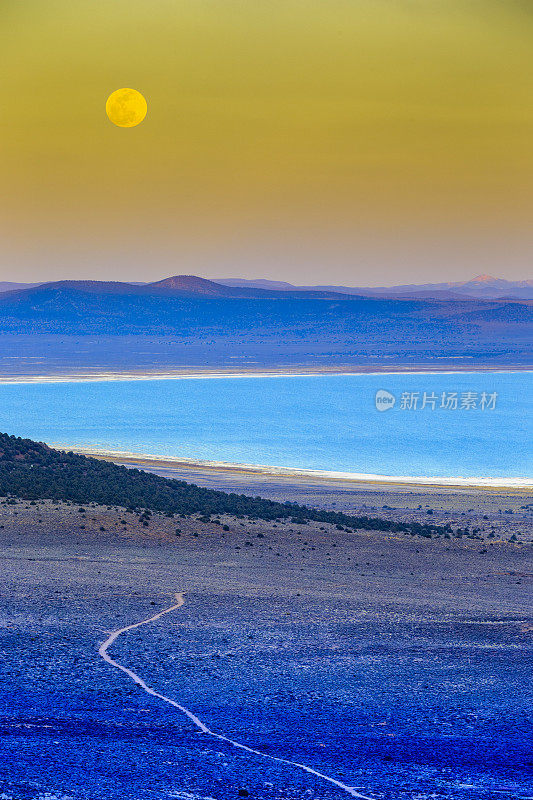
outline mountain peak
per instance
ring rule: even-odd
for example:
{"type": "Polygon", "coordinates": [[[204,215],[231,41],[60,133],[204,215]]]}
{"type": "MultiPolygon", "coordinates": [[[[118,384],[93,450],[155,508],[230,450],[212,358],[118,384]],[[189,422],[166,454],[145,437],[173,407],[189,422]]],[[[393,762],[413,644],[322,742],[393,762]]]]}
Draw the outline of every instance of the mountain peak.
{"type": "Polygon", "coordinates": [[[153,282],[147,285],[154,287],[188,290],[195,289],[193,290],[203,289],[205,290],[212,289],[218,285],[215,282],[192,275],[177,275],[153,282]]]}
{"type": "Polygon", "coordinates": [[[176,275],[154,282],[145,285],[144,289],[150,291],[156,291],[157,293],[184,294],[209,298],[224,297],[229,298],[249,296],[262,296],[269,293],[262,292],[256,289],[245,289],[226,286],[211,280],[192,275],[176,275]]]}
{"type": "Polygon", "coordinates": [[[490,275],[486,274],[481,274],[471,279],[468,283],[492,283],[501,280],[490,275]]]}

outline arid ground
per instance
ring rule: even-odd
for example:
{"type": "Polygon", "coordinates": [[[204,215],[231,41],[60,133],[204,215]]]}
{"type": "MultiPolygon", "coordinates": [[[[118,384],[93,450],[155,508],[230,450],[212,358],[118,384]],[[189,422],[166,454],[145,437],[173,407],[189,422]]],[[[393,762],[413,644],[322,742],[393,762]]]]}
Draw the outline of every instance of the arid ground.
{"type": "Polygon", "coordinates": [[[220,524],[152,514],[148,520],[121,509],[22,501],[0,505],[2,549],[1,609],[0,790],[3,800],[118,799],[230,800],[240,796],[263,800],[328,800],[349,796],[344,790],[295,766],[257,756],[204,735],[177,709],[144,691],[98,656],[98,648],[112,631],[147,618],[172,605],[176,592],[184,592],[185,605],[155,622],[122,634],[109,649],[109,655],[141,676],[149,686],[193,711],[212,731],[224,734],[262,753],[309,766],[371,798],[393,800],[528,798],[533,796],[533,681],[533,536],[531,496],[518,492],[338,486],[257,479],[195,474],[194,482],[342,510],[363,510],[391,518],[452,522],[470,531],[461,537],[427,539],[403,534],[347,532],[330,525],[278,523],[220,518],[220,524]]]}

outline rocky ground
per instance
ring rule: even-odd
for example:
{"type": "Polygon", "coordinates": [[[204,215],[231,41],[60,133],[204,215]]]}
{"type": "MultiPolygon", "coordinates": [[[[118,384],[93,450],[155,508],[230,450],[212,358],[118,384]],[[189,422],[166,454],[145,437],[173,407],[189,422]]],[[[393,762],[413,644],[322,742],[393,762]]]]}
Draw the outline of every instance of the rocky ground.
{"type": "Polygon", "coordinates": [[[533,540],[531,499],[520,493],[390,490],[282,483],[248,486],[249,492],[342,510],[364,509],[394,519],[430,519],[469,529],[460,537],[424,539],[403,534],[348,533],[330,525],[277,523],[220,518],[220,523],[128,513],[122,509],[22,501],[0,503],[2,553],[0,635],[2,680],[0,706],[0,795],[5,800],[138,799],[225,800],[246,796],[260,800],[332,800],[348,794],[296,768],[245,753],[203,735],[174,708],[146,694],[98,657],[98,647],[112,630],[143,619],[172,604],[175,592],[185,591],[185,606],[151,624],[122,635],[109,650],[111,656],[134,670],[160,692],[187,706],[212,729],[268,754],[303,763],[381,800],[530,798],[533,794],[532,711],[533,619],[532,612],[533,540]]]}

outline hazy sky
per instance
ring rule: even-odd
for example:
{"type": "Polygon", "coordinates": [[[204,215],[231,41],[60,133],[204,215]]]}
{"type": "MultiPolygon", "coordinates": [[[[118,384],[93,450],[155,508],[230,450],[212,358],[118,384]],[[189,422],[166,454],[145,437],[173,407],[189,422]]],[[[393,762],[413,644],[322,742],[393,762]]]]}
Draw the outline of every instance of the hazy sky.
{"type": "Polygon", "coordinates": [[[0,279],[32,281],[70,277],[152,280],[174,273],[275,278],[304,283],[342,282],[360,285],[467,278],[484,271],[511,278],[531,277],[533,240],[533,10],[527,0],[100,0],[1,0],[0,9],[2,97],[1,108],[0,279]],[[140,127],[118,129],[105,117],[106,96],[123,85],[140,90],[148,100],[148,115],[140,127]]]}

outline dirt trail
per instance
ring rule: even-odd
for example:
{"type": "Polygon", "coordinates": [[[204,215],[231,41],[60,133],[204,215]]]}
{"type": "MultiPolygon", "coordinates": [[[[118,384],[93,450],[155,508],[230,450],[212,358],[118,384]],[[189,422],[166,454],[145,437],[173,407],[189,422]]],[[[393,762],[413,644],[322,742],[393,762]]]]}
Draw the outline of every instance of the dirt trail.
{"type": "Polygon", "coordinates": [[[175,594],[176,602],[171,606],[144,620],[113,631],[99,648],[98,653],[109,665],[123,672],[148,694],[161,700],[171,705],[180,711],[203,733],[256,756],[298,768],[327,782],[334,785],[351,796],[363,800],[374,800],[370,797],[362,794],[353,788],[331,777],[317,771],[306,765],[263,753],[225,736],[212,731],[195,715],[188,709],[165,695],[157,692],[146,684],[144,680],[133,671],[111,658],[107,651],[121,634],[139,627],[156,621],[163,616],[177,610],[185,603],[183,593],[175,594]]]}

